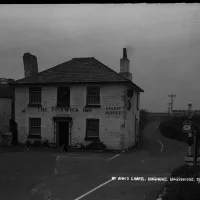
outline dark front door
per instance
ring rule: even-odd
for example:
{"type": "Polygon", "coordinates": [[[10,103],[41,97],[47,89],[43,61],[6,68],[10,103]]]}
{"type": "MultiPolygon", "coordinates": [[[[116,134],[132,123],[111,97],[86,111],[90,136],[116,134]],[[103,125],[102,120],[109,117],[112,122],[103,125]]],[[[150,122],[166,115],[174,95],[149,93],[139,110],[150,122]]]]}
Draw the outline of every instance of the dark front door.
{"type": "Polygon", "coordinates": [[[68,146],[69,142],[69,123],[68,121],[64,121],[62,122],[58,122],[59,128],[59,146],[64,144],[68,146]]]}

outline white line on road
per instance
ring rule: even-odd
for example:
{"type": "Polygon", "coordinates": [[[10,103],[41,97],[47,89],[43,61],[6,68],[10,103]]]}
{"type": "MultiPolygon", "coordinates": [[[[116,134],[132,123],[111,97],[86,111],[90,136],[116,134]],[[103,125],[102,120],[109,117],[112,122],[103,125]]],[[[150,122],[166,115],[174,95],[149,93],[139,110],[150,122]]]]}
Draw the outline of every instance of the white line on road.
{"type": "Polygon", "coordinates": [[[121,155],[119,154],[116,155],[108,159],[107,161],[109,161],[121,155]]]}
{"type": "Polygon", "coordinates": [[[107,184],[112,181],[114,180],[111,179],[107,181],[102,184],[101,184],[95,188],[91,190],[86,193],[75,199],[73,200],[79,200],[86,196],[94,191],[107,184]]]}
{"type": "Polygon", "coordinates": [[[158,141],[161,145],[162,146],[161,151],[162,153],[163,149],[163,145],[161,141],[159,139],[158,141]]]}

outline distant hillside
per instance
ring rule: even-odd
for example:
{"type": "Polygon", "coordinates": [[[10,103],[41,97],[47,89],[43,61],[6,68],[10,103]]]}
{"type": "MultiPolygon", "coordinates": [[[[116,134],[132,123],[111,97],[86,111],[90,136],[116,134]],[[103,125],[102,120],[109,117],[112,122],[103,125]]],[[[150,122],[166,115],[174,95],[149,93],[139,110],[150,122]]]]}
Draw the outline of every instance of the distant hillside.
{"type": "Polygon", "coordinates": [[[164,118],[169,116],[169,113],[165,112],[148,112],[147,116],[148,120],[151,120],[149,121],[154,120],[160,120],[164,118]]]}

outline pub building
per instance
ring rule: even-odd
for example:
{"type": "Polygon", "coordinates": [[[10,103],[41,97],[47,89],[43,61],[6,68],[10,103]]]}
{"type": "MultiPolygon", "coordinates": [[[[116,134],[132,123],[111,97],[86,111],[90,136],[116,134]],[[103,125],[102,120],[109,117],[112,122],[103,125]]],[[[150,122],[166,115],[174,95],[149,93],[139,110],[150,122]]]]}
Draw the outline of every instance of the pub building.
{"type": "Polygon", "coordinates": [[[68,146],[75,146],[79,143],[86,145],[95,140],[100,140],[105,144],[107,149],[120,150],[127,149],[134,146],[138,139],[139,110],[140,92],[144,92],[142,89],[132,82],[132,75],[129,71],[129,61],[127,57],[126,49],[124,47],[123,52],[123,58],[120,59],[120,72],[118,73],[108,67],[93,57],[75,58],[38,73],[38,65],[36,56],[29,53],[23,55],[25,78],[18,80],[11,84],[14,91],[15,107],[13,115],[13,120],[17,123],[18,133],[18,143],[24,143],[28,140],[33,141],[42,140],[42,138],[46,138],[53,144],[58,147],[64,143],[68,146]]]}

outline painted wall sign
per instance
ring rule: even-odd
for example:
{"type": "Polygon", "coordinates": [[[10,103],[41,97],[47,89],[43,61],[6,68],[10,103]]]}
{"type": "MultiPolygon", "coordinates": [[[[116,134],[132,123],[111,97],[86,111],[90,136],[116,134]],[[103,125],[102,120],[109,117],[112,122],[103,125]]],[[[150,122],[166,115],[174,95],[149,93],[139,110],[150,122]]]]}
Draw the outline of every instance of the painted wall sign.
{"type": "Polygon", "coordinates": [[[38,112],[47,112],[47,108],[41,107],[42,108],[38,108],[38,112]]]}
{"type": "Polygon", "coordinates": [[[64,108],[56,107],[52,107],[52,111],[55,111],[64,112],[62,111],[67,112],[78,112],[79,111],[78,108],[64,108]]]}
{"type": "MultiPolygon", "coordinates": [[[[54,112],[79,112],[80,110],[77,108],[65,108],[55,107],[51,107],[51,111],[54,112]]],[[[38,112],[48,112],[49,111],[48,108],[42,107],[40,108],[38,108],[38,112]]],[[[83,110],[81,111],[85,112],[92,112],[92,109],[90,108],[83,108],[83,110]]]]}
{"type": "Polygon", "coordinates": [[[121,115],[122,113],[122,111],[105,111],[105,114],[108,115],[121,115]]]}
{"type": "Polygon", "coordinates": [[[92,108],[83,108],[83,112],[92,112],[92,108]]]}
{"type": "Polygon", "coordinates": [[[107,106],[106,105],[105,110],[123,110],[124,108],[125,107],[117,106],[107,106]]]}
{"type": "Polygon", "coordinates": [[[105,114],[108,115],[121,115],[124,107],[118,106],[107,106],[109,107],[105,107],[105,114]]]}

